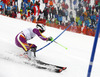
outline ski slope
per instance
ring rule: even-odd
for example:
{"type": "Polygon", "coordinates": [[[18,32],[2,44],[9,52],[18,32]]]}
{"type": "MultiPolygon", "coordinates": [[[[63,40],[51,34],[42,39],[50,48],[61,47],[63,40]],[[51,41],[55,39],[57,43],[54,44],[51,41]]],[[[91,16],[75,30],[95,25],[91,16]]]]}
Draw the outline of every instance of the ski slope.
{"type": "MultiPolygon", "coordinates": [[[[54,42],[52,43],[48,46],[40,51],[37,52],[37,58],[45,62],[58,65],[65,66],[67,67],[67,70],[66,70],[61,73],[55,73],[40,69],[38,69],[34,67],[20,63],[16,62],[19,61],[21,62],[20,58],[18,58],[12,54],[19,54],[25,52],[20,48],[18,48],[15,44],[15,36],[22,30],[31,27],[35,28],[35,24],[33,23],[21,20],[15,19],[0,15],[0,77],[42,77],[40,76],[45,77],[86,77],[87,75],[88,67],[93,45],[94,37],[88,36],[81,34],[74,33],[67,31],[60,36],[56,41],[65,46],[68,48],[67,50],[55,43],[54,42]],[[11,58],[15,61],[10,61],[5,59],[3,59],[7,57],[7,58],[11,58]]],[[[94,61],[93,68],[92,72],[91,77],[100,77],[100,42],[100,38],[99,38],[94,61]]],[[[48,37],[51,36],[54,38],[55,38],[64,30],[56,29],[51,27],[47,27],[46,25],[46,31],[42,34],[48,37]]],[[[29,41],[28,42],[36,44],[38,48],[36,49],[38,49],[49,43],[42,40],[37,36],[35,38],[29,41]]]]}

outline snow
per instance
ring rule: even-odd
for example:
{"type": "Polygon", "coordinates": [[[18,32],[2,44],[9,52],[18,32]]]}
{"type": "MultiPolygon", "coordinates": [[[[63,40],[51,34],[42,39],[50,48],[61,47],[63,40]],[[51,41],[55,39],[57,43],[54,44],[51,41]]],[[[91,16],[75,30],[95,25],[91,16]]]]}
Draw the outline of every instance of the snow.
{"type": "MultiPolygon", "coordinates": [[[[67,70],[66,70],[61,73],[60,74],[47,71],[39,69],[36,68],[31,66],[20,63],[18,63],[18,61],[21,62],[20,58],[18,58],[12,54],[19,54],[25,52],[20,48],[18,48],[15,44],[15,36],[22,30],[31,27],[35,28],[35,24],[30,22],[25,21],[17,19],[15,19],[0,15],[0,52],[0,77],[37,77],[41,77],[39,76],[46,77],[86,77],[87,75],[88,68],[89,64],[90,57],[91,55],[94,38],[95,37],[90,36],[82,35],[84,34],[79,34],[67,31],[62,34],[56,41],[61,44],[68,48],[67,50],[55,43],[54,42],[52,43],[48,46],[40,51],[37,52],[37,58],[45,62],[47,62],[53,64],[64,66],[67,66],[67,70]],[[10,61],[2,58],[7,57],[8,57],[14,60],[15,61],[10,61]]],[[[99,74],[100,66],[100,38],[99,38],[97,47],[96,51],[95,58],[92,71],[91,77],[100,77],[100,72],[99,74]]],[[[63,30],[58,29],[46,26],[46,32],[42,34],[48,37],[51,36],[54,38],[56,38],[63,30]]],[[[50,42],[48,42],[42,41],[37,35],[35,38],[29,41],[28,42],[36,44],[38,48],[36,49],[38,49],[44,46],[50,42]]]]}

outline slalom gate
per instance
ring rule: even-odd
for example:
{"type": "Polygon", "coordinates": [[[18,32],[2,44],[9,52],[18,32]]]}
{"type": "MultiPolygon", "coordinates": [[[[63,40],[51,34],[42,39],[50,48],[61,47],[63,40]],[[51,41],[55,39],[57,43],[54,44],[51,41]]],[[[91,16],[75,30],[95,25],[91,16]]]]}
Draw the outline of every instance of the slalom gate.
{"type": "Polygon", "coordinates": [[[90,61],[87,74],[87,77],[90,77],[91,75],[92,68],[95,55],[97,43],[99,35],[100,29],[100,13],[99,15],[99,20],[98,21],[96,33],[94,41],[93,47],[91,55],[90,61]]]}

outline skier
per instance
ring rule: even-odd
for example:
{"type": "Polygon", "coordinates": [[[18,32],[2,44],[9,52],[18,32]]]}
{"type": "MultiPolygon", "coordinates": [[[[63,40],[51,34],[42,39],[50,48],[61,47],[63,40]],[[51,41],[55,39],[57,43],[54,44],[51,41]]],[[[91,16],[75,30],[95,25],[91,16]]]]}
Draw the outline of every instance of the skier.
{"type": "Polygon", "coordinates": [[[15,39],[15,42],[17,46],[23,48],[25,52],[24,54],[27,55],[28,58],[31,59],[32,59],[32,54],[30,53],[34,52],[34,57],[36,57],[36,50],[37,46],[35,44],[31,44],[27,42],[29,40],[35,37],[36,34],[39,38],[40,38],[45,41],[53,41],[53,38],[52,37],[48,37],[48,38],[42,35],[43,32],[45,32],[45,26],[42,24],[38,24],[37,23],[36,28],[31,29],[33,28],[29,28],[27,29],[22,31],[18,34],[17,35],[15,39]]]}

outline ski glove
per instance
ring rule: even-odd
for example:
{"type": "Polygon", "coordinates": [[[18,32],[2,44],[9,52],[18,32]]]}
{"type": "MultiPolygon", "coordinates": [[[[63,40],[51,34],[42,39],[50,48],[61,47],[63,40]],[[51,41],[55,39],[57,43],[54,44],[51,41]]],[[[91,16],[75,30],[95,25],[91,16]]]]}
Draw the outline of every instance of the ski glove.
{"type": "Polygon", "coordinates": [[[48,37],[48,41],[53,41],[53,38],[52,37],[48,37]]]}

